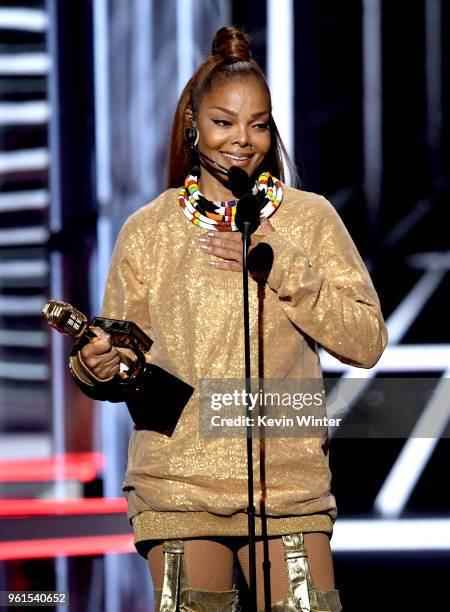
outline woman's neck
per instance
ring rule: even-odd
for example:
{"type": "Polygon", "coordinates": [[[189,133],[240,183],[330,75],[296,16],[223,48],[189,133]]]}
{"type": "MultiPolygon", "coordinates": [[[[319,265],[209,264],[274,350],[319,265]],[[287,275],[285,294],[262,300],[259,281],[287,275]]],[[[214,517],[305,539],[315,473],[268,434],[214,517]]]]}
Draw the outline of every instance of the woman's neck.
{"type": "Polygon", "coordinates": [[[236,199],[231,190],[224,185],[216,178],[212,175],[202,166],[201,175],[198,182],[200,191],[208,200],[215,201],[231,201],[236,199]]]}

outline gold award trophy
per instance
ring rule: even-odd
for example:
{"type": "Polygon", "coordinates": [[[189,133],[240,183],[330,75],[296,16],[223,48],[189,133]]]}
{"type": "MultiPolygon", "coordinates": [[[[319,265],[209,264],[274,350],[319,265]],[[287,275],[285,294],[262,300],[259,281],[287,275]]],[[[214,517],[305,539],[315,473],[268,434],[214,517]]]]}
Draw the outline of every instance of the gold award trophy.
{"type": "Polygon", "coordinates": [[[118,348],[128,349],[127,358],[128,370],[119,372],[122,379],[135,379],[142,371],[145,365],[145,353],[151,348],[152,340],[134,323],[129,321],[112,319],[101,317],[94,317],[89,324],[87,317],[73,306],[65,302],[56,300],[48,300],[43,309],[43,315],[47,323],[56,330],[75,339],[81,340],[80,347],[89,342],[96,342],[99,338],[91,328],[96,327],[100,328],[108,334],[111,344],[118,348]]]}
{"type": "Polygon", "coordinates": [[[155,431],[170,437],[175,429],[184,407],[192,396],[194,388],[173,374],[152,363],[146,362],[145,353],[151,349],[152,341],[134,322],[100,317],[96,317],[89,323],[87,317],[70,304],[56,300],[50,300],[44,306],[43,315],[47,323],[59,332],[69,336],[76,340],[73,352],[77,351],[88,342],[95,342],[99,339],[93,328],[99,328],[108,334],[110,343],[120,350],[121,362],[121,371],[111,380],[92,385],[85,384],[74,376],[75,382],[87,396],[97,400],[113,402],[125,402],[127,406],[136,428],[155,431]]]}

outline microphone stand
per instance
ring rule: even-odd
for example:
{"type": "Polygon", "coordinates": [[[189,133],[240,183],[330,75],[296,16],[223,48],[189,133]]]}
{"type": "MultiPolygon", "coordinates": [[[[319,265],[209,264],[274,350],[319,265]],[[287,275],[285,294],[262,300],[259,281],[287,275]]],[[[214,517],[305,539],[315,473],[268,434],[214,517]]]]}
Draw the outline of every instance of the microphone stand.
{"type": "Polygon", "coordinates": [[[248,519],[249,561],[249,570],[250,612],[257,612],[256,585],[256,551],[255,518],[256,512],[254,502],[253,458],[253,429],[251,423],[251,414],[248,399],[251,392],[250,338],[249,313],[248,276],[248,263],[247,259],[249,247],[249,238],[250,222],[244,222],[242,235],[243,249],[243,299],[244,333],[245,371],[246,385],[246,408],[247,438],[247,464],[248,486],[248,505],[247,509],[248,519]]]}
{"type": "MultiPolygon", "coordinates": [[[[256,563],[256,545],[255,522],[256,511],[254,503],[253,452],[253,435],[252,418],[248,400],[251,393],[250,331],[249,316],[248,271],[248,255],[251,234],[255,231],[259,224],[259,214],[252,209],[247,209],[242,201],[249,197],[254,198],[250,193],[249,178],[245,171],[237,167],[226,168],[205,155],[196,148],[196,151],[204,163],[204,159],[216,166],[215,170],[227,175],[233,194],[239,198],[237,216],[243,210],[241,221],[236,215],[235,222],[242,234],[243,250],[242,270],[243,274],[243,303],[246,394],[247,477],[248,483],[248,504],[247,508],[248,522],[249,562],[249,612],[257,612],[256,563]],[[239,206],[245,206],[242,210],[239,206]],[[256,216],[252,217],[252,211],[256,216]]],[[[264,593],[265,611],[270,612],[271,607],[270,584],[270,564],[267,537],[267,525],[265,516],[263,516],[264,555],[263,569],[264,573],[264,593]]]]}
{"type": "MultiPolygon", "coordinates": [[[[248,399],[251,389],[250,335],[249,316],[248,275],[248,252],[250,244],[250,223],[244,221],[242,231],[243,253],[243,298],[244,332],[245,373],[246,385],[246,408],[247,464],[248,500],[247,514],[248,518],[249,562],[249,578],[250,612],[257,612],[256,559],[256,545],[255,522],[256,512],[254,501],[253,456],[253,430],[248,399]]],[[[270,564],[267,534],[267,520],[264,507],[262,514],[263,557],[264,605],[265,612],[271,612],[270,564]]]]}
{"type": "MultiPolygon", "coordinates": [[[[256,568],[256,548],[255,521],[256,513],[254,501],[253,454],[253,430],[251,413],[248,399],[251,393],[250,335],[248,281],[248,255],[251,234],[256,230],[260,222],[260,209],[255,195],[250,192],[248,184],[248,176],[237,168],[230,168],[230,181],[238,188],[231,188],[234,194],[242,188],[235,217],[235,222],[238,229],[242,234],[243,250],[242,264],[243,276],[243,301],[246,395],[247,474],[248,484],[248,505],[247,509],[248,519],[249,559],[249,585],[250,595],[249,610],[253,612],[257,611],[256,568]]],[[[270,562],[268,556],[268,546],[264,545],[264,597],[265,611],[270,612],[271,607],[270,596],[270,562]]],[[[264,522],[265,516],[262,517],[264,535],[267,543],[267,526],[264,522]]],[[[263,500],[261,500],[261,508],[263,505],[263,500]]]]}

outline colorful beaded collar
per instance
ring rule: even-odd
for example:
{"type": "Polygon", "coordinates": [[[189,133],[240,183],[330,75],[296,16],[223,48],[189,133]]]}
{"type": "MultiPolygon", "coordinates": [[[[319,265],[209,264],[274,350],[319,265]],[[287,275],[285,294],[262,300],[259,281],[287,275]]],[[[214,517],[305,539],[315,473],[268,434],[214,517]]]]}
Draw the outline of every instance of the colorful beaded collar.
{"type": "MultiPolygon", "coordinates": [[[[216,231],[238,231],[234,221],[237,201],[220,202],[207,200],[201,193],[198,186],[198,176],[192,172],[186,178],[184,187],[179,190],[179,204],[185,216],[194,224],[204,229],[216,231]]],[[[260,220],[266,219],[271,216],[277,209],[281,203],[283,194],[281,182],[268,172],[262,172],[259,177],[253,189],[253,193],[257,198],[260,209],[260,220]]]]}

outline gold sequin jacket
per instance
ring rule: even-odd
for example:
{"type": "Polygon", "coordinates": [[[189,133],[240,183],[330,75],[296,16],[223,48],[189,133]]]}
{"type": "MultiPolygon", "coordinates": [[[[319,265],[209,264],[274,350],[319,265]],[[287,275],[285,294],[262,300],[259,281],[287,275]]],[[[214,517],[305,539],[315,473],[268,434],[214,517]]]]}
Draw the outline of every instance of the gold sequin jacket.
{"type": "MultiPolygon", "coordinates": [[[[179,207],[177,189],[169,189],[132,215],[122,228],[113,253],[102,310],[102,316],[135,321],[152,339],[153,343],[148,359],[197,388],[200,378],[244,378],[242,294],[242,277],[239,273],[213,269],[198,240],[206,232],[188,221],[179,207]]],[[[284,186],[283,203],[270,220],[275,232],[262,240],[273,249],[274,259],[264,292],[263,336],[264,374],[266,378],[321,378],[321,370],[317,348],[318,344],[346,363],[369,369],[377,362],[386,344],[387,335],[377,296],[367,271],[346,229],[332,205],[324,197],[284,186]]],[[[198,433],[198,393],[194,394],[184,410],[172,438],[147,430],[133,431],[130,437],[128,463],[124,484],[129,503],[129,519],[147,510],[151,516],[182,516],[179,512],[201,512],[223,517],[240,515],[247,506],[245,438],[201,438],[198,433]]],[[[318,438],[267,438],[265,451],[267,488],[266,513],[272,516],[326,515],[333,520],[336,512],[335,500],[330,491],[330,471],[322,440],[318,438]]],[[[257,283],[251,279],[249,289],[252,360],[252,376],[256,376],[258,309],[257,283]]],[[[259,479],[259,448],[255,440],[254,455],[256,492],[259,479]]],[[[164,410],[164,397],[157,397],[148,410],[164,410]]]]}

